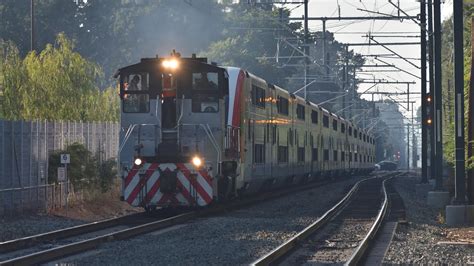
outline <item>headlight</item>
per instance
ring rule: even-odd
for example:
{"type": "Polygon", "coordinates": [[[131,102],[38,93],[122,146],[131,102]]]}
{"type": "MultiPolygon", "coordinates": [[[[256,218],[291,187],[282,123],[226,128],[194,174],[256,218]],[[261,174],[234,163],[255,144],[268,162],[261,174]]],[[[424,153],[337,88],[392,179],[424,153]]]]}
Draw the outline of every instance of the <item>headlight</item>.
{"type": "Polygon", "coordinates": [[[166,60],[162,61],[162,66],[166,68],[173,69],[177,69],[179,64],[178,65],[178,61],[175,59],[168,59],[170,60],[166,60]]]}
{"type": "Polygon", "coordinates": [[[134,162],[135,165],[140,166],[143,162],[141,158],[136,158],[134,162]]]}
{"type": "Polygon", "coordinates": [[[202,162],[202,160],[197,156],[196,156],[192,158],[192,162],[195,167],[197,167],[201,166],[202,162]]]}

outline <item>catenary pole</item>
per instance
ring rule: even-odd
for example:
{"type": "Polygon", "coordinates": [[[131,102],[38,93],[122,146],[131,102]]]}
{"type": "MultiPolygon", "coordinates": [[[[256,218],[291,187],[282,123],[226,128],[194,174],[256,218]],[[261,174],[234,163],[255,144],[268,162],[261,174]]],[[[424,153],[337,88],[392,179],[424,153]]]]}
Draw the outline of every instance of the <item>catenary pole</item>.
{"type": "Polygon", "coordinates": [[[426,58],[427,54],[426,47],[426,0],[420,0],[420,17],[421,27],[420,31],[421,37],[421,95],[422,99],[421,104],[421,130],[422,134],[421,143],[421,183],[428,183],[427,172],[427,146],[428,142],[427,135],[427,99],[427,87],[426,58]]]}
{"type": "Polygon", "coordinates": [[[465,152],[464,129],[464,63],[463,40],[463,0],[454,0],[453,5],[454,38],[454,68],[455,102],[455,181],[455,195],[453,203],[456,204],[466,204],[465,170],[465,152]]]}
{"type": "Polygon", "coordinates": [[[434,67],[435,83],[434,90],[435,88],[434,99],[435,105],[434,114],[435,136],[436,140],[435,151],[435,159],[434,163],[436,180],[434,189],[437,191],[443,190],[443,162],[442,129],[442,74],[441,47],[442,43],[441,38],[441,4],[440,0],[434,0],[433,14],[434,28],[434,67]]]}

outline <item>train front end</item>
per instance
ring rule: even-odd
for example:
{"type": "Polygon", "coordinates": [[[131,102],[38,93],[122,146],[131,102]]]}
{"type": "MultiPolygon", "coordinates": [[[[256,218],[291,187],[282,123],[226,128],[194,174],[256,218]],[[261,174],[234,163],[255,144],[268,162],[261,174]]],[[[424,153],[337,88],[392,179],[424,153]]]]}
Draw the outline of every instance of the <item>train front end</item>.
{"type": "Polygon", "coordinates": [[[228,78],[225,69],[212,64],[208,64],[206,58],[181,58],[179,54],[173,52],[170,57],[142,59],[140,63],[121,68],[116,75],[120,78],[121,117],[121,126],[119,154],[119,163],[122,180],[122,198],[133,206],[149,208],[173,206],[206,206],[219,196],[217,191],[222,159],[222,146],[225,136],[225,99],[228,92],[228,78]]]}

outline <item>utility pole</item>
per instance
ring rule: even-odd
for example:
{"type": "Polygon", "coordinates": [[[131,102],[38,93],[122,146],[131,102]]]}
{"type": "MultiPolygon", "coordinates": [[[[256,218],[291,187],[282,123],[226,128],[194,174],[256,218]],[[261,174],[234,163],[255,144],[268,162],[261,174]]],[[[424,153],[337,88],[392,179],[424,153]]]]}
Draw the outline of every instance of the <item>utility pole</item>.
{"type": "Polygon", "coordinates": [[[425,0],[420,0],[420,13],[421,31],[420,29],[421,37],[421,95],[422,99],[421,104],[421,130],[422,134],[421,139],[421,183],[428,183],[427,172],[427,146],[428,142],[427,135],[427,86],[426,79],[427,78],[426,71],[426,58],[427,54],[426,47],[426,4],[425,0]]]}
{"type": "Polygon", "coordinates": [[[30,45],[30,49],[31,51],[35,50],[35,46],[34,31],[35,31],[34,24],[34,19],[35,21],[34,14],[34,0],[30,0],[30,13],[31,23],[30,28],[31,32],[30,41],[31,41],[30,45]]]}
{"type": "Polygon", "coordinates": [[[457,205],[461,205],[466,203],[465,171],[465,152],[464,129],[464,64],[463,41],[463,0],[458,0],[453,2],[454,38],[454,71],[455,95],[455,148],[455,195],[453,203],[457,205]]]}
{"type": "Polygon", "coordinates": [[[434,48],[434,73],[435,77],[434,96],[434,119],[436,143],[435,148],[435,162],[434,160],[436,180],[435,189],[437,191],[443,190],[443,157],[442,134],[442,76],[441,46],[442,43],[441,38],[441,4],[440,0],[434,0],[434,48]]]}
{"type": "MultiPolygon", "coordinates": [[[[474,56],[471,59],[471,68],[470,79],[469,94],[468,92],[469,97],[468,102],[469,100],[468,123],[468,148],[467,155],[470,159],[474,154],[473,149],[474,149],[473,145],[474,139],[474,120],[473,122],[474,114],[474,56]]],[[[474,204],[474,170],[469,168],[468,173],[468,179],[467,184],[469,204],[474,204]]],[[[471,17],[471,54],[474,54],[474,17],[471,17]]]]}
{"type": "Polygon", "coordinates": [[[434,108],[434,85],[435,81],[434,72],[434,52],[433,29],[433,15],[432,0],[427,0],[428,12],[428,52],[429,66],[428,70],[429,76],[429,88],[431,99],[430,104],[429,102],[430,116],[432,122],[429,126],[430,157],[430,179],[434,180],[436,177],[435,175],[436,171],[434,162],[436,157],[435,150],[436,140],[435,142],[435,137],[434,108]]]}
{"type": "Polygon", "coordinates": [[[309,44],[309,39],[308,18],[308,1],[310,0],[304,0],[304,49],[305,53],[304,64],[304,87],[305,85],[304,92],[304,99],[307,100],[307,74],[308,70],[309,44]]]}

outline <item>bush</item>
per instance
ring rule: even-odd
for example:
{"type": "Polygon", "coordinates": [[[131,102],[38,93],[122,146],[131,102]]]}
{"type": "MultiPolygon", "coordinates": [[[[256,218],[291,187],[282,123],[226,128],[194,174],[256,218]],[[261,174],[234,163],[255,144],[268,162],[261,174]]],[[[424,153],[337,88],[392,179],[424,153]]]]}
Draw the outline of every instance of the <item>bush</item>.
{"type": "Polygon", "coordinates": [[[117,173],[115,160],[111,159],[102,162],[88,150],[87,150],[85,146],[79,143],[74,143],[68,146],[67,146],[65,150],[59,150],[52,153],[49,159],[49,166],[48,170],[50,183],[57,183],[57,168],[63,166],[60,162],[60,154],[70,154],[70,163],[68,166],[68,177],[75,191],[96,189],[100,188],[101,191],[104,192],[110,189],[113,180],[117,173]]]}

